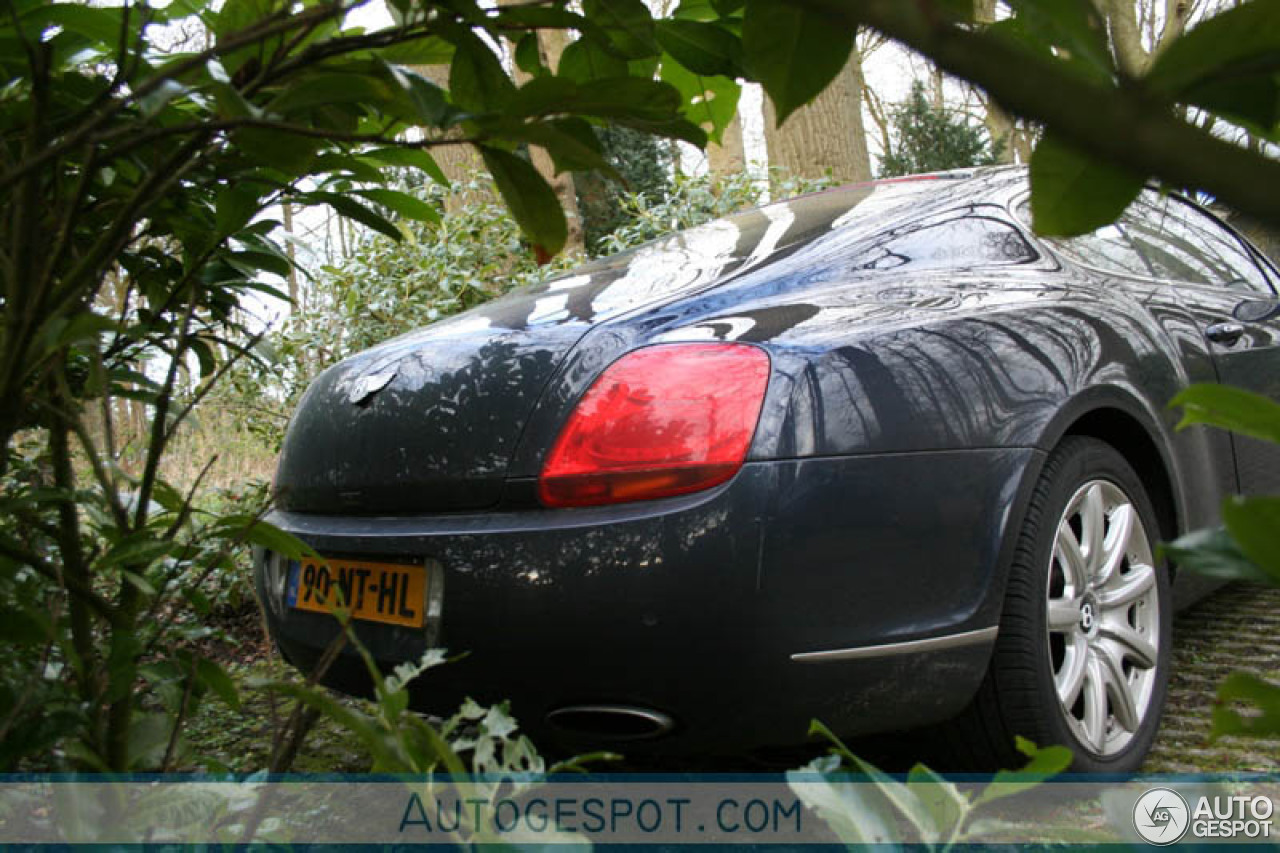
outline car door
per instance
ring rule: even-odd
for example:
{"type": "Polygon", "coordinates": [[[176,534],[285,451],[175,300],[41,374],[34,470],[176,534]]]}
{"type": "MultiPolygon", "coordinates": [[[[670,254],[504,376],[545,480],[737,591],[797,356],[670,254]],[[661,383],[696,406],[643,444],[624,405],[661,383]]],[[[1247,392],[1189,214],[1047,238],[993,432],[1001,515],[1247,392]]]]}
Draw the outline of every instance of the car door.
{"type": "MultiPolygon", "coordinates": [[[[1274,284],[1276,272],[1241,239],[1217,219],[1181,198],[1146,191],[1124,217],[1126,232],[1141,251],[1157,276],[1174,283],[1176,295],[1193,317],[1209,345],[1219,382],[1280,400],[1280,305],[1274,284]]],[[[1244,494],[1280,493],[1280,446],[1233,434],[1232,439],[1239,485],[1244,494]]]]}

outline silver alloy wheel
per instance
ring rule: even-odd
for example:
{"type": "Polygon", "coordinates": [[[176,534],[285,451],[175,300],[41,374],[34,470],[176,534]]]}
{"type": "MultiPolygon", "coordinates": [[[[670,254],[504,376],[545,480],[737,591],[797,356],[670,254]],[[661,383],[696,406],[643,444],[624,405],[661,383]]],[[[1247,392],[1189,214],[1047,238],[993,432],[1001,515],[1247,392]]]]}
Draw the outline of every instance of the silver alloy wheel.
{"type": "Polygon", "coordinates": [[[1160,634],[1160,614],[1156,570],[1149,539],[1137,509],[1125,493],[1112,482],[1098,479],[1084,484],[1071,498],[1056,530],[1047,588],[1048,643],[1055,688],[1064,717],[1080,743],[1099,756],[1113,755],[1124,749],[1148,715],[1157,680],[1160,634]]]}

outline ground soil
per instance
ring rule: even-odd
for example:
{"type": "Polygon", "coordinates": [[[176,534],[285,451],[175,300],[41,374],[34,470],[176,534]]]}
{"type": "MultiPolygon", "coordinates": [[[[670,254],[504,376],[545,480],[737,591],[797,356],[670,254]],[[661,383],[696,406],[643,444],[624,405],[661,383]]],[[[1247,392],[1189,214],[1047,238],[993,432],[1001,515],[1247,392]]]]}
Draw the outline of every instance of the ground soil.
{"type": "Polygon", "coordinates": [[[1153,773],[1200,773],[1238,771],[1260,771],[1274,773],[1280,769],[1280,739],[1225,738],[1215,742],[1209,742],[1210,721],[1219,683],[1232,671],[1245,671],[1275,682],[1280,681],[1280,588],[1234,583],[1177,616],[1174,625],[1174,660],[1169,694],[1162,727],[1143,771],[1153,773]]]}

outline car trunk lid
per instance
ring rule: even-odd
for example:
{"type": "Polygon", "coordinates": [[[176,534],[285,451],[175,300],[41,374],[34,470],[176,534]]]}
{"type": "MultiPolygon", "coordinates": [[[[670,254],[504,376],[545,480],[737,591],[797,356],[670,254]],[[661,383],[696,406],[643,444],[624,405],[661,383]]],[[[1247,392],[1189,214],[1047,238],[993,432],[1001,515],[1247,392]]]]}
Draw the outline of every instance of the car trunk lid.
{"type": "Polygon", "coordinates": [[[571,274],[529,288],[348,358],[321,374],[301,401],[284,440],[275,487],[277,506],[286,511],[362,515],[482,510],[500,502],[506,477],[530,472],[510,470],[513,454],[540,399],[578,340],[599,324],[667,304],[752,273],[829,230],[834,219],[874,195],[872,186],[812,197],[799,206],[781,205],[744,212],[578,268],[571,274]]]}

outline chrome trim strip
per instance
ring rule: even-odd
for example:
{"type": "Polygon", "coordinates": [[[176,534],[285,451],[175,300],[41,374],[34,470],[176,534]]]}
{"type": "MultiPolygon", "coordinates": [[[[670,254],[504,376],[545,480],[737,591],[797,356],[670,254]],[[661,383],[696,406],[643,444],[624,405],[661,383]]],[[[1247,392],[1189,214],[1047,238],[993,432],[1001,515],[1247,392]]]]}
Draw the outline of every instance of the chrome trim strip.
{"type": "Polygon", "coordinates": [[[627,735],[598,735],[603,738],[613,740],[637,740],[657,737],[668,733],[675,728],[675,720],[670,716],[662,712],[636,706],[605,704],[589,704],[585,705],[563,706],[550,711],[545,718],[558,728],[572,733],[581,731],[578,727],[567,725],[557,719],[577,714],[606,717],[611,716],[631,718],[648,724],[653,727],[651,731],[627,735]]]}
{"type": "Polygon", "coordinates": [[[803,663],[819,663],[837,661],[858,660],[946,650],[993,641],[998,634],[998,625],[987,628],[954,634],[897,643],[832,650],[795,653],[790,656],[792,661],[803,663]]]}

